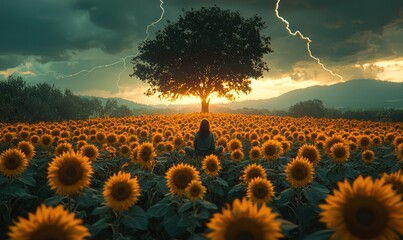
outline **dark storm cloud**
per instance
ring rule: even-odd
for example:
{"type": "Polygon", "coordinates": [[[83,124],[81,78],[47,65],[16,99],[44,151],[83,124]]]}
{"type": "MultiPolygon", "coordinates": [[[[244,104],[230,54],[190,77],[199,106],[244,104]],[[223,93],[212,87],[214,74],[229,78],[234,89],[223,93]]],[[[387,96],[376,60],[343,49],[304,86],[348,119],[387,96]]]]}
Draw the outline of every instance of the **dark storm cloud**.
{"type": "Polygon", "coordinates": [[[37,1],[25,0],[1,0],[0,5],[0,28],[2,32],[0,39],[0,55],[5,56],[12,55],[37,56],[39,61],[43,62],[68,59],[70,55],[82,50],[93,48],[99,48],[108,53],[116,53],[131,47],[143,38],[145,26],[161,14],[158,8],[159,3],[155,1],[135,1],[129,0],[107,1],[61,1],[41,0],[37,1]]]}

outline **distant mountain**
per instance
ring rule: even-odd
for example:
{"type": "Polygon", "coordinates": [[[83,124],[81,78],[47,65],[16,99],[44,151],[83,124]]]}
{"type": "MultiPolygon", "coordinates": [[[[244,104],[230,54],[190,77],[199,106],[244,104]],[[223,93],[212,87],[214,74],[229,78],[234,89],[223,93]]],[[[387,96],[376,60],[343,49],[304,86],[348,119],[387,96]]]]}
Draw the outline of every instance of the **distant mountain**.
{"type": "Polygon", "coordinates": [[[133,110],[140,109],[153,109],[153,106],[148,105],[144,104],[137,103],[132,101],[120,98],[110,98],[94,97],[101,101],[102,105],[105,105],[108,99],[115,100],[117,101],[118,105],[125,105],[131,109],[135,109],[133,110]]]}
{"type": "Polygon", "coordinates": [[[403,109],[403,83],[398,83],[382,81],[370,79],[357,79],[345,82],[327,86],[314,86],[302,89],[293,90],[278,97],[267,99],[242,101],[216,105],[216,106],[225,107],[233,109],[250,108],[276,110],[286,110],[291,106],[298,102],[314,99],[318,99],[323,101],[325,107],[329,108],[346,109],[396,108],[403,109]]]}

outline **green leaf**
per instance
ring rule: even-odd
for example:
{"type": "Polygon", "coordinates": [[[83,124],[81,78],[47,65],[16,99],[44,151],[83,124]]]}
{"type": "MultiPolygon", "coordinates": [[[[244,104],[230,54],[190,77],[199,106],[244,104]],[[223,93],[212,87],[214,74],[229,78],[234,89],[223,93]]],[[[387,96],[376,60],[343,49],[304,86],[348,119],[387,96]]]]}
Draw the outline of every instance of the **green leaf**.
{"type": "Polygon", "coordinates": [[[0,195],[9,196],[20,198],[36,198],[36,196],[30,194],[25,188],[26,187],[21,185],[15,184],[11,184],[13,185],[8,185],[0,189],[0,195]]]}
{"type": "Polygon", "coordinates": [[[6,177],[3,176],[3,174],[0,174],[0,185],[4,185],[3,184],[8,182],[6,177]]]}
{"type": "Polygon", "coordinates": [[[303,239],[306,240],[327,240],[331,238],[331,236],[334,232],[334,230],[332,229],[326,229],[324,230],[318,231],[310,235],[303,239]]]}
{"type": "Polygon", "coordinates": [[[103,205],[105,206],[97,207],[93,210],[91,214],[94,215],[103,215],[109,212],[110,212],[111,209],[109,205],[103,205]]]}
{"type": "Polygon", "coordinates": [[[148,228],[148,217],[146,212],[140,207],[136,205],[132,207],[131,207],[129,211],[122,214],[122,224],[132,229],[133,230],[147,230],[148,228]]]}
{"type": "Polygon", "coordinates": [[[90,188],[85,188],[81,194],[75,199],[77,204],[83,207],[94,207],[98,205],[97,201],[97,190],[90,188]]]}
{"type": "Polygon", "coordinates": [[[237,194],[242,193],[242,196],[244,191],[245,191],[246,185],[245,183],[240,183],[236,185],[228,192],[228,195],[239,195],[237,194]]]}
{"type": "Polygon", "coordinates": [[[149,208],[147,212],[148,216],[153,217],[160,217],[164,216],[167,212],[169,208],[172,203],[173,202],[167,201],[167,198],[164,198],[157,203],[151,207],[149,208]]]}
{"type": "Polygon", "coordinates": [[[186,229],[189,227],[190,223],[189,219],[187,214],[183,214],[179,215],[172,209],[169,213],[165,215],[163,221],[164,227],[165,229],[172,238],[178,238],[185,233],[186,233],[186,229]]]}
{"type": "Polygon", "coordinates": [[[214,211],[218,209],[218,208],[215,204],[205,200],[201,200],[200,203],[202,206],[209,210],[213,210],[214,211]]]}
{"type": "Polygon", "coordinates": [[[32,177],[32,173],[27,172],[23,173],[20,177],[19,175],[18,180],[27,185],[32,186],[36,186],[36,180],[32,177]]]}
{"type": "Polygon", "coordinates": [[[112,218],[110,217],[105,217],[98,220],[98,221],[93,224],[89,226],[89,228],[91,235],[92,238],[98,235],[102,230],[106,229],[109,225],[108,221],[112,218]]]}
{"type": "Polygon", "coordinates": [[[276,220],[281,222],[281,227],[282,231],[285,235],[286,238],[291,238],[292,234],[293,236],[292,232],[294,232],[298,231],[298,225],[295,224],[289,221],[282,219],[280,219],[276,220]]]}
{"type": "Polygon", "coordinates": [[[191,207],[192,209],[193,203],[193,202],[186,199],[185,198],[185,203],[181,205],[178,211],[178,213],[182,213],[190,209],[191,207]]]}
{"type": "Polygon", "coordinates": [[[44,201],[46,205],[55,206],[61,203],[65,197],[63,197],[59,195],[54,195],[56,196],[53,196],[49,198],[45,199],[45,201],[44,201]]]}
{"type": "Polygon", "coordinates": [[[290,201],[294,200],[295,196],[295,190],[292,188],[288,188],[281,192],[281,194],[275,199],[277,199],[276,204],[279,206],[287,206],[290,201]]]}
{"type": "Polygon", "coordinates": [[[202,207],[200,207],[197,213],[196,218],[201,220],[205,220],[209,218],[211,214],[210,213],[206,208],[202,207]]]}
{"type": "Polygon", "coordinates": [[[223,195],[224,197],[224,191],[221,184],[219,182],[215,181],[211,182],[208,186],[208,190],[213,193],[217,195],[222,197],[223,195]]]}
{"type": "Polygon", "coordinates": [[[327,196],[327,194],[317,190],[316,189],[311,187],[307,187],[302,190],[303,194],[308,201],[310,201],[310,203],[316,205],[316,204],[327,196]]]}
{"type": "Polygon", "coordinates": [[[226,181],[223,179],[219,177],[217,177],[214,181],[218,182],[219,184],[225,188],[228,188],[228,184],[227,181],[226,181]]]}

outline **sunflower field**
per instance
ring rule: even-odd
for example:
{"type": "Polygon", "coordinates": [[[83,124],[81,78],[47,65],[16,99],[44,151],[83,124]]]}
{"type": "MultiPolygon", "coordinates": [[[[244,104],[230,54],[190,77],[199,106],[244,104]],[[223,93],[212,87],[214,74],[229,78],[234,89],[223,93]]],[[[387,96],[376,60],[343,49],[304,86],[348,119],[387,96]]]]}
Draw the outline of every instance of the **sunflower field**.
{"type": "Polygon", "coordinates": [[[32,124],[20,123],[16,124],[0,123],[0,239],[330,239],[402,239],[403,232],[403,122],[391,123],[338,119],[295,118],[233,114],[195,114],[145,115],[122,118],[100,118],[83,121],[43,122],[32,124]],[[184,147],[192,147],[195,134],[202,119],[209,120],[216,145],[224,148],[220,155],[188,156],[184,147]]]}

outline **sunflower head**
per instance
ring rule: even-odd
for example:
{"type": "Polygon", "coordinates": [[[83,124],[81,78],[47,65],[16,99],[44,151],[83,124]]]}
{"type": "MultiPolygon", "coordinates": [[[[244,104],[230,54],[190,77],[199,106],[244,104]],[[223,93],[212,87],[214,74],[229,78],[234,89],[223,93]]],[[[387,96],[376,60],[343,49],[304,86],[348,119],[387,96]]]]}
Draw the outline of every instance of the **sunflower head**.
{"type": "Polygon", "coordinates": [[[145,169],[151,169],[153,168],[155,164],[155,160],[154,159],[156,155],[155,151],[154,150],[153,144],[148,142],[145,142],[138,146],[137,151],[137,159],[141,166],[145,169]]]}
{"type": "Polygon", "coordinates": [[[54,239],[60,239],[65,240],[74,239],[81,240],[90,236],[89,230],[82,224],[82,220],[75,218],[75,214],[64,210],[61,205],[54,207],[48,207],[43,204],[37,208],[35,213],[29,213],[27,219],[19,217],[17,222],[12,226],[9,227],[9,232],[8,234],[11,239],[29,239],[33,240],[54,239]]]}
{"type": "Polygon", "coordinates": [[[396,146],[395,151],[396,157],[399,161],[403,161],[403,143],[400,143],[400,144],[396,146]]]}
{"type": "Polygon", "coordinates": [[[361,158],[364,163],[369,164],[373,162],[375,157],[375,154],[373,150],[367,149],[369,150],[364,150],[361,154],[361,158]]]}
{"type": "Polygon", "coordinates": [[[232,152],[238,149],[242,149],[242,142],[236,138],[234,138],[227,142],[227,148],[229,152],[232,152]]]}
{"type": "Polygon", "coordinates": [[[255,146],[251,148],[249,152],[249,157],[251,161],[256,161],[260,159],[262,154],[261,155],[261,151],[260,147],[256,146],[255,146]]]}
{"type": "Polygon", "coordinates": [[[188,199],[192,201],[196,201],[200,199],[203,199],[206,189],[199,180],[192,180],[186,188],[185,190],[185,194],[188,199]]]}
{"type": "Polygon", "coordinates": [[[43,134],[40,139],[40,145],[45,148],[49,148],[52,147],[54,140],[54,139],[51,135],[47,134],[43,134]]]}
{"type": "Polygon", "coordinates": [[[137,178],[131,178],[130,173],[119,172],[109,178],[106,182],[104,186],[103,195],[107,203],[113,210],[118,211],[123,211],[128,209],[137,202],[140,195],[140,187],[137,178]]]}
{"type": "Polygon", "coordinates": [[[360,148],[364,150],[368,149],[370,148],[372,144],[372,140],[369,136],[365,135],[361,135],[358,139],[358,142],[357,143],[360,148]]]}
{"type": "Polygon", "coordinates": [[[249,182],[253,179],[259,177],[263,179],[265,179],[267,178],[267,174],[265,169],[260,165],[255,164],[257,163],[252,163],[254,164],[251,164],[246,167],[245,168],[241,177],[242,180],[247,183],[248,182],[249,182]]]}
{"type": "Polygon", "coordinates": [[[252,201],[252,202],[257,203],[265,204],[270,202],[274,196],[274,188],[270,180],[265,179],[263,178],[257,177],[253,179],[248,183],[247,192],[247,198],[252,201]]]}
{"type": "Polygon", "coordinates": [[[5,176],[10,177],[15,177],[19,175],[24,172],[28,165],[28,160],[25,155],[20,149],[16,148],[12,148],[4,151],[0,156],[0,172],[4,174],[5,176]]]}
{"type": "Polygon", "coordinates": [[[156,145],[164,140],[164,138],[162,134],[161,133],[157,133],[153,135],[152,140],[153,144],[156,145]]]}
{"type": "Polygon", "coordinates": [[[242,150],[240,149],[235,149],[237,150],[233,150],[231,153],[230,158],[234,161],[238,162],[244,159],[244,154],[242,150]]]}
{"type": "Polygon", "coordinates": [[[220,170],[221,170],[221,164],[217,156],[213,154],[212,154],[205,157],[202,162],[202,168],[207,175],[212,176],[216,176],[218,175],[220,170]]]}
{"type": "Polygon", "coordinates": [[[73,150],[72,145],[70,143],[66,142],[61,142],[63,143],[60,143],[56,146],[55,151],[55,156],[57,156],[62,155],[62,154],[73,150]]]}
{"type": "Polygon", "coordinates": [[[403,198],[403,175],[400,169],[399,171],[392,173],[383,175],[382,178],[384,180],[384,184],[391,184],[392,188],[396,193],[401,195],[403,198]]]}
{"type": "Polygon", "coordinates": [[[336,162],[338,164],[346,162],[349,159],[350,155],[350,151],[349,146],[343,143],[335,143],[330,149],[330,158],[336,162]]]}
{"type": "Polygon", "coordinates": [[[57,194],[62,195],[76,195],[80,193],[84,188],[90,186],[90,180],[93,170],[88,158],[79,154],[74,153],[76,152],[71,151],[55,157],[49,165],[48,170],[48,183],[51,189],[56,191],[57,194]]]}
{"type": "Polygon", "coordinates": [[[170,167],[166,173],[167,186],[172,194],[182,195],[185,194],[185,190],[188,186],[192,180],[198,180],[200,179],[199,174],[199,172],[192,166],[188,164],[180,163],[171,167],[170,167]]]}
{"type": "Polygon", "coordinates": [[[296,157],[289,163],[287,165],[285,169],[286,179],[292,186],[292,187],[297,188],[304,187],[310,183],[311,183],[313,179],[314,171],[313,165],[308,159],[301,157],[296,157]]]}
{"type": "Polygon", "coordinates": [[[298,151],[297,157],[303,157],[309,160],[314,166],[318,164],[320,160],[320,153],[317,147],[313,145],[308,144],[304,144],[298,151]]]}
{"type": "Polygon", "coordinates": [[[30,160],[35,156],[36,152],[35,153],[35,148],[31,142],[27,141],[22,141],[18,144],[17,148],[21,150],[26,156],[27,159],[30,160]]]}
{"type": "Polygon", "coordinates": [[[131,152],[131,150],[129,146],[125,144],[124,144],[120,146],[119,149],[119,155],[125,157],[130,156],[131,152]]]}
{"type": "Polygon", "coordinates": [[[284,236],[281,232],[281,223],[275,219],[277,215],[270,208],[263,204],[259,209],[258,205],[244,198],[243,200],[235,199],[232,204],[232,208],[229,204],[226,208],[222,208],[222,212],[214,213],[207,225],[210,230],[210,232],[206,234],[209,239],[267,239],[274,240],[279,239],[284,236]]]}
{"type": "Polygon", "coordinates": [[[80,148],[80,152],[83,156],[87,157],[90,161],[94,161],[95,160],[99,157],[99,151],[97,147],[95,145],[91,144],[86,144],[80,148]]]}
{"type": "Polygon", "coordinates": [[[338,189],[334,190],[332,195],[329,194],[325,199],[326,203],[319,206],[323,211],[320,220],[326,224],[327,228],[331,228],[335,230],[332,238],[337,239],[399,239],[398,234],[402,235],[403,233],[403,201],[401,201],[401,197],[394,192],[390,184],[384,185],[383,180],[375,180],[374,182],[370,176],[364,178],[360,175],[351,185],[347,180],[338,183],[338,189]]]}
{"type": "Polygon", "coordinates": [[[278,159],[284,152],[282,146],[282,145],[279,141],[275,140],[269,140],[262,144],[262,153],[266,160],[270,161],[274,161],[278,159]]]}
{"type": "Polygon", "coordinates": [[[323,145],[324,151],[326,154],[330,154],[331,150],[331,148],[334,144],[341,143],[345,144],[345,141],[341,136],[334,134],[332,136],[326,139],[323,145]]]}

